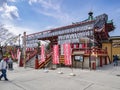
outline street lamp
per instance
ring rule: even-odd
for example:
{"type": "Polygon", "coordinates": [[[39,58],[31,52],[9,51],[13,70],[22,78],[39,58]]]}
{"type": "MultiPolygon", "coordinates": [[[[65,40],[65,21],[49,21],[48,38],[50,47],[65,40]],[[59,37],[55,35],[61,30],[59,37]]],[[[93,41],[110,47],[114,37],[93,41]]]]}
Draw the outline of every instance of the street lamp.
{"type": "Polygon", "coordinates": [[[20,46],[20,38],[21,34],[19,34],[19,48],[20,46]]]}

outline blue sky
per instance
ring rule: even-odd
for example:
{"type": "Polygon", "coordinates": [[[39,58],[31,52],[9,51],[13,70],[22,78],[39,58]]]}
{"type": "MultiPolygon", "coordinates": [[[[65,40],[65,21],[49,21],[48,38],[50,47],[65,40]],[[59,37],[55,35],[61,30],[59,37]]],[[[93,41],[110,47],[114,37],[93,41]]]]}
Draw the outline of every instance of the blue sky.
{"type": "Polygon", "coordinates": [[[116,28],[113,32],[110,33],[111,36],[120,36],[120,0],[0,0],[0,23],[5,25],[4,27],[8,29],[16,34],[23,34],[24,30],[25,32],[26,30],[27,34],[38,32],[49,29],[62,26],[71,24],[73,22],[78,22],[84,20],[88,18],[88,12],[92,10],[95,16],[105,13],[108,14],[109,20],[111,20],[113,19],[114,24],[116,28]]]}

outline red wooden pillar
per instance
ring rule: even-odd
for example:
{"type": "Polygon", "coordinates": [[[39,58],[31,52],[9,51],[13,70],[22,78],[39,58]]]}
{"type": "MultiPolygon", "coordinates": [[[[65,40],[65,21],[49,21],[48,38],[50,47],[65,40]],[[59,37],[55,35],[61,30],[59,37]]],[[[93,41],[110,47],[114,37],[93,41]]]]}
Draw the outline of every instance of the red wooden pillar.
{"type": "Polygon", "coordinates": [[[102,57],[101,55],[100,57],[100,67],[102,67],[103,66],[102,57]]]}
{"type": "Polygon", "coordinates": [[[76,47],[77,48],[79,48],[79,44],[77,42],[76,47]]]}
{"type": "Polygon", "coordinates": [[[23,58],[21,58],[19,63],[19,67],[23,67],[23,58]]]}
{"type": "Polygon", "coordinates": [[[92,62],[92,69],[95,70],[96,70],[96,63],[94,62],[92,62]]]}
{"type": "Polygon", "coordinates": [[[38,65],[39,65],[38,59],[36,59],[35,62],[35,69],[38,69],[38,65]]]}

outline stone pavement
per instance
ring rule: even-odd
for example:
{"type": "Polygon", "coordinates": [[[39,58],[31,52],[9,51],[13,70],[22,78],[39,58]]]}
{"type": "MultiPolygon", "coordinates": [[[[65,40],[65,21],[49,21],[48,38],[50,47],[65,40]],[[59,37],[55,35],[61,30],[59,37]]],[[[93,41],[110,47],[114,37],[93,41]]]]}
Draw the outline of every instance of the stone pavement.
{"type": "Polygon", "coordinates": [[[59,68],[56,70],[49,70],[49,72],[47,73],[44,72],[44,69],[37,70],[30,68],[28,68],[18,67],[17,64],[14,63],[14,69],[13,71],[9,71],[8,69],[8,77],[9,81],[0,80],[0,90],[120,90],[120,66],[118,66],[114,67],[113,64],[107,65],[106,65],[102,67],[97,68],[97,70],[79,69],[74,69],[73,68],[73,73],[77,75],[75,76],[70,76],[70,74],[72,71],[70,68],[59,68]],[[58,71],[63,71],[63,74],[58,74],[58,71]]]}

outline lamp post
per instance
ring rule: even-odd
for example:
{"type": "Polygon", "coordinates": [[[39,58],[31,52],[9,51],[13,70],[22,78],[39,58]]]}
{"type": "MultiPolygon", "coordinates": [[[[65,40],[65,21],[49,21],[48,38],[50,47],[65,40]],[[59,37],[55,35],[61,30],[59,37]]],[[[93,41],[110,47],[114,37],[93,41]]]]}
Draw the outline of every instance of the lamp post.
{"type": "Polygon", "coordinates": [[[21,34],[19,34],[19,49],[20,47],[20,38],[21,34]]]}
{"type": "MultiPolygon", "coordinates": [[[[89,67],[91,71],[91,42],[90,37],[89,38],[89,67]]],[[[89,32],[89,36],[90,36],[90,31],[89,32]]]]}
{"type": "Polygon", "coordinates": [[[91,31],[89,31],[89,67],[91,71],[92,66],[93,58],[95,55],[95,49],[94,51],[95,47],[95,42],[94,31],[92,31],[93,36],[92,34],[91,36],[91,31]],[[91,39],[92,36],[92,41],[91,39]]]}
{"type": "Polygon", "coordinates": [[[93,60],[92,60],[91,64],[92,62],[92,69],[96,69],[96,65],[97,57],[97,50],[95,40],[96,40],[95,37],[95,29],[94,27],[93,34],[93,44],[92,51],[91,55],[93,60]]]}

